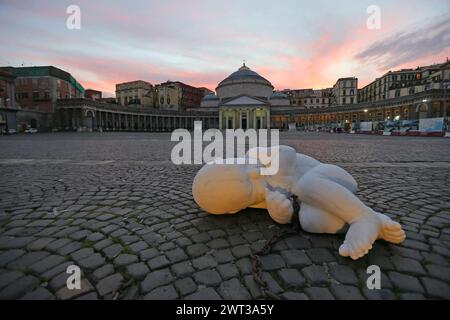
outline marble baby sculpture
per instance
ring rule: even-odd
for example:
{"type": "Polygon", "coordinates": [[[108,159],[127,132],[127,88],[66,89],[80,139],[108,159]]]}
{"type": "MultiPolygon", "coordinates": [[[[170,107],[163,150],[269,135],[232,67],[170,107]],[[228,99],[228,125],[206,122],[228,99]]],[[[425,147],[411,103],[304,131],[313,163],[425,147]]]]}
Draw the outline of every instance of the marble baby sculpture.
{"type": "Polygon", "coordinates": [[[273,220],[281,224],[290,223],[294,213],[293,205],[290,199],[292,194],[297,196],[300,202],[299,221],[303,230],[313,233],[326,233],[333,234],[346,232],[345,240],[338,250],[341,256],[357,259],[367,254],[376,240],[380,239],[397,244],[402,242],[405,238],[405,234],[400,224],[383,214],[376,212],[367,206],[354,195],[357,189],[357,184],[353,177],[343,169],[335,165],[323,164],[313,158],[296,152],[293,148],[286,146],[279,146],[279,170],[275,175],[267,176],[260,175],[261,159],[258,155],[272,150],[263,148],[251,149],[245,157],[256,158],[256,164],[232,164],[210,163],[203,166],[196,175],[193,183],[192,190],[195,201],[204,210],[212,214],[231,214],[236,213],[248,207],[266,209],[273,220]]]}

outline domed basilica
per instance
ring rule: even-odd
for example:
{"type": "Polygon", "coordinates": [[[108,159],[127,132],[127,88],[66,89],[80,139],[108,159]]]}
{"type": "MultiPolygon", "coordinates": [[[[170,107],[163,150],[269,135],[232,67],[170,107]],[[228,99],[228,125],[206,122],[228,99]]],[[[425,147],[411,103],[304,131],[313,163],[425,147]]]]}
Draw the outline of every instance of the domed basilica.
{"type": "Polygon", "coordinates": [[[258,129],[270,129],[270,115],[271,107],[276,107],[289,106],[289,101],[288,96],[280,92],[274,92],[274,87],[269,81],[249,68],[244,64],[238,70],[230,75],[218,84],[216,91],[217,95],[213,94],[206,95],[202,100],[201,105],[202,108],[219,109],[219,129],[247,129],[251,128],[258,129]]]}

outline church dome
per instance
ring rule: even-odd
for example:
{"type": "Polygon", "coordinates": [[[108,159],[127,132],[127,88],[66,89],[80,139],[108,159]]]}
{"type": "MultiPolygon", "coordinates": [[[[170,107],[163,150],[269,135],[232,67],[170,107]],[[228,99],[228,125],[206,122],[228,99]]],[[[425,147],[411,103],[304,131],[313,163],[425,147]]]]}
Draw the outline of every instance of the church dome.
{"type": "Polygon", "coordinates": [[[216,89],[217,95],[221,100],[234,97],[241,95],[245,95],[267,99],[273,93],[273,86],[269,81],[248,67],[245,64],[219,83],[216,89]]]}
{"type": "Polygon", "coordinates": [[[220,99],[213,93],[210,93],[203,97],[203,98],[200,103],[200,107],[204,107],[208,108],[213,107],[217,107],[219,103],[220,99]]]}
{"type": "Polygon", "coordinates": [[[288,99],[288,96],[282,92],[278,91],[274,92],[269,98],[269,100],[284,99],[288,99]]]}
{"type": "Polygon", "coordinates": [[[215,101],[220,99],[214,94],[214,93],[210,93],[203,97],[202,101],[215,101]]]}
{"type": "Polygon", "coordinates": [[[269,97],[269,101],[272,106],[286,106],[290,105],[290,101],[288,96],[282,92],[278,91],[276,91],[269,97]]]}

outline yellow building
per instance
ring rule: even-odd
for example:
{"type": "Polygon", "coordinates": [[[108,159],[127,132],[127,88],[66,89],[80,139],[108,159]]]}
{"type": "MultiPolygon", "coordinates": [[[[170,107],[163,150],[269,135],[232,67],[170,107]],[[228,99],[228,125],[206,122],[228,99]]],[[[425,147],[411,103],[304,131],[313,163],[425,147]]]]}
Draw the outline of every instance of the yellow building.
{"type": "Polygon", "coordinates": [[[154,107],[154,90],[152,84],[141,80],[135,81],[116,84],[116,99],[118,103],[124,106],[129,105],[141,105],[150,107],[154,107]]]}

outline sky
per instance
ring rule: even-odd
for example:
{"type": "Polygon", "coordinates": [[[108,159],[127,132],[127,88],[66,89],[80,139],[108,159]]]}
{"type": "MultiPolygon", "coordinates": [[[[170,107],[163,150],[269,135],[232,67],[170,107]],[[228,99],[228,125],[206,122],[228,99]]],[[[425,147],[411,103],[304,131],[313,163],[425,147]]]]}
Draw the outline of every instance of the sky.
{"type": "Polygon", "coordinates": [[[204,86],[214,90],[218,83],[241,66],[245,59],[246,65],[269,80],[276,89],[319,88],[331,87],[339,77],[356,76],[361,87],[390,70],[444,62],[450,55],[450,0],[353,0],[318,0],[312,1],[290,0],[172,0],[112,1],[56,0],[52,1],[0,0],[0,66],[28,66],[53,65],[69,72],[85,87],[103,91],[105,96],[113,96],[116,83],[143,79],[155,84],[170,80],[178,80],[194,86],[204,86]],[[80,7],[80,29],[67,29],[66,22],[70,15],[66,10],[71,4],[80,7]],[[368,28],[367,20],[373,21],[374,11],[366,12],[373,5],[380,9],[380,28],[368,28]]]}

